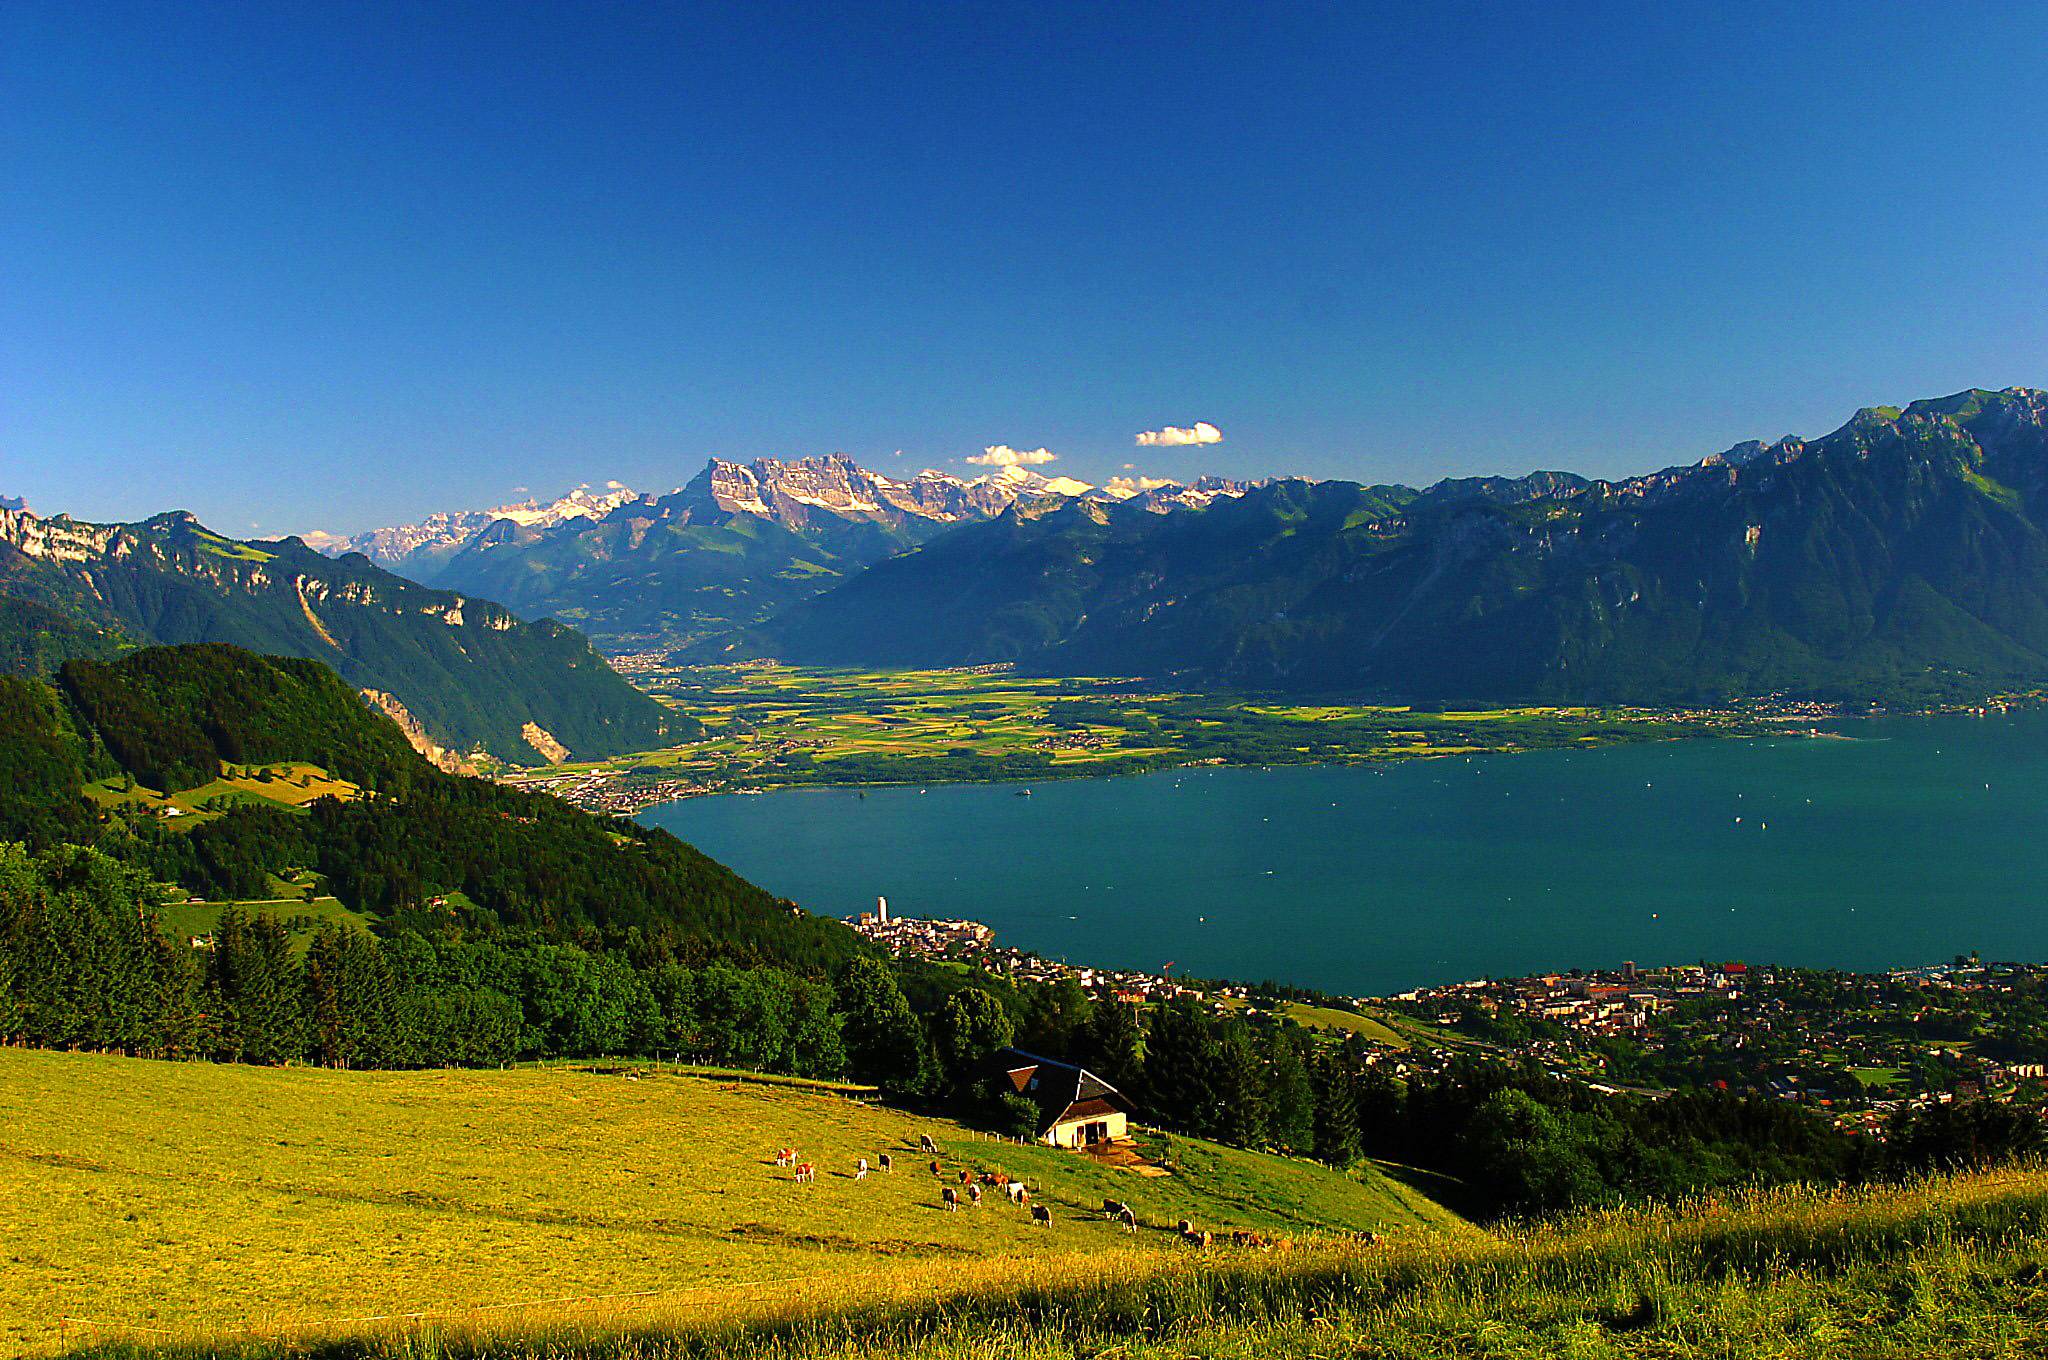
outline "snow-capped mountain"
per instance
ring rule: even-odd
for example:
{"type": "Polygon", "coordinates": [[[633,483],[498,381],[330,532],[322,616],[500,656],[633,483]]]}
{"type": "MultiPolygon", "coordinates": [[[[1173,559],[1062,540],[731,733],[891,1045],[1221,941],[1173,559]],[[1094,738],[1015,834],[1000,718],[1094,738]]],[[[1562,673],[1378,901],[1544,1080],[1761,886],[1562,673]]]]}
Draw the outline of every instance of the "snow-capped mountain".
{"type": "Polygon", "coordinates": [[[333,556],[354,551],[417,580],[500,600],[526,617],[552,615],[573,621],[602,646],[619,651],[672,646],[716,631],[748,625],[953,527],[994,519],[1016,504],[1036,513],[1075,499],[1128,503],[1161,512],[1244,493],[1244,484],[1209,477],[1191,485],[1152,479],[1115,479],[1103,486],[1014,466],[969,479],[931,468],[903,478],[866,469],[844,454],[790,460],[710,461],[687,485],[667,493],[638,493],[614,484],[599,492],[585,487],[553,501],[435,514],[420,522],[351,536],[305,535],[308,544],[333,556]]]}
{"type": "Polygon", "coordinates": [[[346,536],[313,530],[300,536],[307,545],[330,557],[358,551],[378,565],[429,583],[453,555],[494,524],[501,521],[546,529],[578,520],[597,520],[618,506],[639,497],[640,493],[615,482],[601,488],[579,487],[547,502],[532,499],[485,509],[435,512],[418,523],[380,528],[346,536]]]}

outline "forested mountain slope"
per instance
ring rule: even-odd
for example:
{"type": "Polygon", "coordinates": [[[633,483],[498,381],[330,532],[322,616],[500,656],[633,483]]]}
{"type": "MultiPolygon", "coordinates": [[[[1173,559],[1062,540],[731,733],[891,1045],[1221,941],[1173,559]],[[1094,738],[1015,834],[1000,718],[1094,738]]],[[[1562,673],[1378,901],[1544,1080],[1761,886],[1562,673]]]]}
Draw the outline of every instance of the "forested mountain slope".
{"type": "Polygon", "coordinates": [[[1840,699],[1975,694],[2048,677],[2048,394],[2018,388],[1867,410],[1824,439],[1744,445],[1696,464],[1619,482],[1588,482],[1551,473],[1513,483],[1449,482],[1424,493],[1341,483],[1278,482],[1199,510],[1158,517],[1085,502],[962,528],[738,637],[699,648],[693,656],[769,655],[798,665],[956,665],[1006,661],[1053,673],[1175,675],[1193,683],[1416,700],[1687,701],[1780,691],[1840,699]]]}
{"type": "Polygon", "coordinates": [[[69,655],[107,655],[118,638],[140,643],[223,642],[265,653],[310,657],[331,666],[356,688],[391,696],[436,743],[459,752],[481,750],[510,763],[539,764],[558,743],[575,756],[593,757],[643,749],[690,736],[697,726],[632,689],[572,628],[550,621],[527,623],[489,601],[417,586],[354,556],[332,561],[295,539],[247,544],[212,533],[187,514],[166,514],[136,525],[100,525],[0,509],[0,659],[16,670],[44,672],[69,655]]]}
{"type": "Polygon", "coordinates": [[[844,927],[797,911],[664,832],[623,819],[591,816],[554,799],[438,771],[414,753],[393,723],[368,708],[332,671],[315,663],[207,645],[143,649],[111,663],[70,661],[52,682],[0,675],[0,841],[22,840],[35,850],[84,843],[212,900],[264,897],[273,877],[310,869],[358,912],[484,934],[511,930],[683,956],[717,955],[811,966],[850,957],[858,948],[844,927]],[[304,761],[357,788],[352,797],[320,799],[298,809],[248,802],[169,820],[120,796],[128,780],[159,792],[204,784],[228,766],[304,761]]]}

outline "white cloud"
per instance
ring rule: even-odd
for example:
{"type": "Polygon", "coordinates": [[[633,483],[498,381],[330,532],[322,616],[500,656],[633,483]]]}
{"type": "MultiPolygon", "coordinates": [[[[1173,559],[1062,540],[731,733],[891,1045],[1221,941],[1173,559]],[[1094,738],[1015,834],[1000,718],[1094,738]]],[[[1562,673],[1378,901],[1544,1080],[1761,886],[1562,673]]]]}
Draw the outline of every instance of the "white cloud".
{"type": "Polygon", "coordinates": [[[613,480],[607,480],[605,484],[606,488],[614,491],[627,489],[624,483],[615,479],[613,480]]]}
{"type": "Polygon", "coordinates": [[[1055,461],[1058,455],[1043,447],[1032,450],[1019,450],[1006,445],[999,444],[986,447],[981,455],[971,456],[964,460],[969,464],[983,466],[1006,467],[1041,465],[1055,461]]]}
{"type": "Polygon", "coordinates": [[[1137,445],[1158,447],[1175,446],[1204,445],[1222,442],[1223,437],[1219,427],[1207,422],[1197,422],[1191,427],[1166,426],[1158,430],[1141,432],[1136,437],[1137,445]]]}

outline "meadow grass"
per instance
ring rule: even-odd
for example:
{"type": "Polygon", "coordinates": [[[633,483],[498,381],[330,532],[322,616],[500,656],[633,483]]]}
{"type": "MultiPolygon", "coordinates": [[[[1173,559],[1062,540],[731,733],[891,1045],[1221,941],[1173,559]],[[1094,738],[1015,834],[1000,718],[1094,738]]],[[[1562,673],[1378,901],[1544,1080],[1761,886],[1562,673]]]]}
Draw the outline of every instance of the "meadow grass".
{"type": "Polygon", "coordinates": [[[350,1327],[321,1320],[472,1312],[511,1323],[598,1308],[711,1315],[802,1284],[806,1300],[868,1298],[879,1276],[940,1286],[979,1264],[1072,1257],[1089,1262],[1156,1255],[1178,1218],[1302,1237],[1372,1227],[1395,1235],[1464,1236],[1477,1232],[1421,1195],[1372,1172],[1360,1175],[1175,1137],[1155,1148],[1173,1174],[1150,1178],[1053,1149],[991,1142],[966,1130],[826,1091],[664,1073],[655,1066],[365,1073],[244,1067],[0,1049],[0,1204],[5,1206],[5,1270],[0,1272],[0,1354],[45,1352],[80,1337],[306,1335],[350,1327]],[[1055,1216],[1046,1230],[1006,1203],[947,1213],[915,1140],[926,1130],[939,1138],[945,1169],[1001,1170],[1026,1180],[1055,1216]],[[770,1162],[781,1145],[796,1145],[820,1168],[816,1184],[801,1186],[770,1162]],[[1097,1213],[1105,1197],[1132,1203],[1144,1230],[1127,1235],[1097,1213]],[[854,1158],[893,1153],[896,1171],[854,1182],[854,1158]],[[584,1300],[537,1310],[533,1300],[584,1300]]]}
{"type": "Polygon", "coordinates": [[[87,1346],[85,1354],[380,1357],[633,1360],[882,1357],[1184,1360],[1188,1357],[1862,1357],[2039,1355],[2048,1340],[2048,1177],[2032,1168],[1867,1191],[1789,1190],[1705,1200],[1668,1209],[1610,1211],[1489,1238],[1396,1237],[1376,1244],[1317,1239],[1288,1252],[1144,1250],[889,1268],[745,1297],[653,1299],[631,1309],[611,1303],[502,1320],[482,1315],[388,1322],[345,1335],[252,1336],[183,1344],[87,1346]]]}

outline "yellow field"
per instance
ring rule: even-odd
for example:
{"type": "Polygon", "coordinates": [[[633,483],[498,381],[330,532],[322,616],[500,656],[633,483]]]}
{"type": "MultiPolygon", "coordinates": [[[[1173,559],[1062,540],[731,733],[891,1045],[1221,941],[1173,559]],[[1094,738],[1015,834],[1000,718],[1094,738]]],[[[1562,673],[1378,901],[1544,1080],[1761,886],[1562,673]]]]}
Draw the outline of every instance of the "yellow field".
{"type": "Polygon", "coordinates": [[[831,1284],[869,1288],[878,1268],[929,1281],[980,1260],[1157,1250],[1177,1218],[1307,1237],[1323,1229],[1466,1236],[1475,1232],[1420,1194],[1375,1174],[1353,1179],[1312,1165],[1173,1138],[1163,1151],[1173,1174],[1149,1178],[1047,1148],[1013,1146],[826,1092],[725,1081],[649,1068],[362,1073],[157,1062],[0,1049],[0,1205],[6,1205],[8,1266],[0,1275],[0,1353],[49,1349],[66,1337],[289,1331],[316,1321],[642,1293],[593,1307],[730,1307],[731,1295],[831,1284]],[[947,1167],[1001,1168],[1028,1181],[1056,1218],[1045,1230],[1005,1203],[947,1214],[914,1140],[925,1129],[940,1139],[947,1167]],[[782,1144],[797,1145],[820,1166],[817,1183],[803,1187],[769,1163],[782,1144]],[[1092,1213],[1106,1196],[1130,1201],[1147,1227],[1132,1238],[1092,1213]],[[894,1153],[896,1172],[853,1181],[853,1159],[894,1153]]]}
{"type": "Polygon", "coordinates": [[[358,791],[354,784],[332,777],[319,766],[294,761],[265,765],[223,765],[221,776],[205,785],[167,795],[139,785],[122,787],[109,780],[86,786],[87,795],[102,806],[135,805],[194,823],[216,816],[205,809],[208,802],[222,797],[237,803],[297,808],[326,796],[346,800],[358,791]]]}

